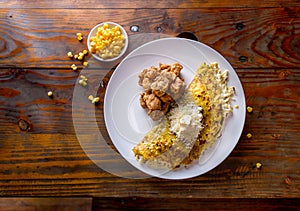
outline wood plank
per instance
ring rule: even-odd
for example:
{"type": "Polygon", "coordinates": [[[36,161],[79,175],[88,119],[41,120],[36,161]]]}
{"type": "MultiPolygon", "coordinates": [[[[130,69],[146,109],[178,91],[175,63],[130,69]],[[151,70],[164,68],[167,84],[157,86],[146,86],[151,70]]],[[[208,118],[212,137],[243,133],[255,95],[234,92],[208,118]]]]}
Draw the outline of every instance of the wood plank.
{"type": "Polygon", "coordinates": [[[227,7],[239,8],[245,7],[249,8],[262,7],[290,7],[299,6],[300,2],[297,0],[281,0],[259,1],[254,1],[240,0],[237,5],[237,2],[233,0],[215,1],[193,0],[189,0],[181,1],[183,0],[163,1],[155,0],[151,1],[135,0],[130,1],[124,0],[103,0],[99,1],[95,0],[80,1],[76,0],[72,0],[67,2],[56,0],[50,2],[45,0],[39,1],[38,3],[34,1],[5,0],[0,4],[0,8],[30,8],[28,9],[37,8],[138,8],[136,9],[145,8],[180,8],[184,9],[191,8],[204,8],[227,7]]]}
{"type": "MultiPolygon", "coordinates": [[[[82,100],[80,104],[85,111],[77,114],[76,118],[92,118],[94,113],[94,107],[87,98],[91,94],[95,93],[103,99],[106,88],[101,88],[99,82],[104,80],[106,85],[111,73],[107,70],[90,69],[83,71],[88,80],[88,87],[83,87],[78,84],[78,77],[82,73],[67,69],[30,69],[22,70],[4,69],[0,71],[1,80],[0,87],[0,131],[6,134],[20,132],[21,128],[19,125],[21,119],[28,124],[30,133],[49,133],[74,134],[72,118],[72,105],[73,93],[75,85],[80,91],[82,100]],[[48,97],[47,92],[53,90],[53,98],[48,97]]],[[[299,121],[299,89],[300,69],[236,69],[237,72],[243,84],[247,101],[247,104],[254,107],[254,112],[248,117],[252,124],[248,126],[255,128],[263,126],[265,131],[276,131],[278,128],[284,135],[286,131],[295,131],[300,128],[299,121]]],[[[103,122],[103,100],[95,106],[96,113],[95,117],[100,127],[104,127],[103,122]]],[[[83,121],[82,126],[89,132],[89,125],[83,121]]]]}
{"type": "MultiPolygon", "coordinates": [[[[83,97],[83,110],[72,117],[72,103],[74,86],[79,73],[68,69],[29,69],[23,70],[1,69],[0,98],[0,196],[78,196],[82,195],[104,197],[148,197],[183,198],[258,197],[300,197],[300,163],[299,150],[300,112],[299,108],[300,78],[300,69],[236,69],[243,84],[248,105],[253,107],[253,112],[247,114],[244,130],[237,146],[228,158],[218,167],[204,175],[187,180],[177,181],[169,181],[153,178],[148,178],[136,180],[125,177],[138,175],[138,171],[123,172],[124,178],[113,175],[100,168],[88,158],[92,157],[96,163],[101,161],[112,166],[124,162],[122,158],[112,159],[106,148],[113,148],[106,132],[103,118],[102,101],[96,107],[95,116],[98,128],[90,127],[90,121],[93,121],[94,110],[89,107],[90,103],[86,98],[95,87],[99,86],[99,80],[105,79],[106,84],[111,73],[106,70],[89,70],[86,75],[89,81],[89,86],[80,90],[83,97]],[[88,141],[83,151],[75,132],[73,122],[74,118],[81,120],[81,129],[85,131],[85,137],[88,141]],[[107,145],[97,145],[98,137],[94,135],[99,131],[104,136],[100,139],[107,145]],[[264,166],[259,170],[254,167],[258,161],[264,166]],[[53,90],[53,99],[47,96],[47,90],[53,90]],[[20,130],[27,122],[31,128],[27,130],[20,130]],[[250,140],[246,136],[248,132],[254,134],[250,140]],[[182,197],[181,192],[187,193],[182,197]]],[[[104,89],[99,89],[98,93],[103,99],[104,89]]]]}
{"type": "Polygon", "coordinates": [[[130,31],[130,26],[139,25],[139,34],[148,33],[162,33],[174,36],[184,31],[189,31],[194,33],[200,41],[219,51],[235,68],[249,68],[262,67],[266,68],[281,67],[297,68],[300,63],[300,27],[300,6],[291,8],[262,8],[255,9],[247,8],[233,9],[225,8],[203,9],[192,9],[188,10],[178,9],[113,9],[109,10],[103,9],[29,9],[0,9],[1,32],[0,51],[0,68],[32,68],[36,67],[43,68],[69,68],[74,62],[65,55],[68,51],[79,52],[86,48],[86,38],[91,28],[99,22],[109,20],[122,24],[130,35],[137,34],[130,31]],[[81,43],[77,41],[75,35],[78,31],[84,34],[84,41],[81,43]]]}
{"type": "Polygon", "coordinates": [[[10,197],[12,198],[0,198],[0,208],[1,210],[10,211],[49,211],[53,210],[58,211],[91,211],[92,209],[92,198],[83,197],[77,198],[30,198],[20,197],[16,198],[10,197]]]}
{"type": "MultiPolygon", "coordinates": [[[[58,135],[44,135],[34,134],[25,141],[17,136],[9,136],[5,148],[6,153],[1,152],[0,176],[1,196],[82,196],[107,197],[140,197],[180,198],[184,199],[191,198],[237,198],[241,196],[248,198],[277,197],[299,197],[300,179],[298,149],[288,149],[290,144],[284,144],[284,140],[278,140],[271,144],[275,146],[270,150],[270,139],[261,144],[262,140],[256,140],[251,143],[242,139],[232,154],[221,164],[211,171],[201,176],[186,180],[168,180],[152,178],[138,179],[129,179],[113,175],[102,170],[91,161],[80,151],[75,137],[58,135]],[[29,145],[22,150],[14,146],[18,142],[33,142],[29,145]],[[263,165],[262,169],[256,169],[255,163],[260,161],[263,165]],[[46,141],[51,139],[51,144],[46,141]]],[[[94,146],[94,154],[98,160],[106,156],[98,152],[104,151],[94,146]]],[[[120,159],[114,162],[121,162],[120,159]]],[[[291,144],[295,148],[298,146],[291,144]]]]}
{"type": "Polygon", "coordinates": [[[299,199],[236,199],[226,199],[222,198],[218,199],[211,199],[193,198],[183,199],[179,198],[175,199],[165,198],[153,198],[133,197],[131,198],[95,198],[93,201],[93,211],[108,210],[126,209],[127,210],[170,210],[168,209],[177,210],[209,210],[207,211],[216,210],[237,210],[250,211],[257,210],[255,211],[274,210],[299,210],[300,202],[299,204],[299,199]]]}
{"type": "MultiPolygon", "coordinates": [[[[70,134],[74,133],[72,118],[72,104],[73,92],[75,85],[81,90],[83,96],[82,99],[83,110],[89,106],[93,106],[88,99],[88,96],[93,93],[98,86],[99,88],[97,96],[99,96],[103,99],[105,89],[99,87],[101,81],[110,73],[96,69],[87,70],[85,76],[89,79],[87,87],[82,87],[78,82],[78,78],[81,73],[68,69],[28,69],[24,70],[8,69],[6,70],[0,70],[1,83],[0,84],[0,131],[7,133],[13,133],[22,131],[30,131],[30,133],[53,133],[70,134]],[[47,96],[48,91],[53,91],[53,97],[47,96]],[[7,131],[8,124],[12,130],[7,131]],[[22,128],[22,123],[24,124],[22,128]]],[[[103,109],[102,104],[96,104],[97,118],[102,121],[103,114],[101,109],[103,109]]],[[[81,117],[92,115],[94,110],[88,111],[80,113],[81,117]]]]}

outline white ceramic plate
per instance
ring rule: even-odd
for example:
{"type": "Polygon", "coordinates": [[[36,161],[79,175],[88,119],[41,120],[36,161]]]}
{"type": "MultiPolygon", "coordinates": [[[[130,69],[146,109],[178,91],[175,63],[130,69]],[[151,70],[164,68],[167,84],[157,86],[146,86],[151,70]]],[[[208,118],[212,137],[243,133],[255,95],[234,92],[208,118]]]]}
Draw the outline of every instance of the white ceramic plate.
{"type": "Polygon", "coordinates": [[[245,120],[246,109],[244,92],[240,81],[236,73],[229,63],[217,52],[211,48],[199,42],[181,38],[164,38],[147,43],[136,49],[127,56],[118,66],[111,77],[106,92],[104,102],[104,116],[107,129],[113,143],[121,154],[127,161],[140,170],[150,175],[161,178],[170,179],[182,179],[194,177],[205,173],[219,165],[231,153],[238,141],[242,132],[245,120]],[[233,115],[227,119],[226,124],[221,137],[214,146],[208,150],[200,157],[199,162],[196,162],[187,168],[180,168],[176,170],[164,172],[152,169],[138,162],[135,158],[132,149],[156,123],[147,116],[146,112],[139,104],[139,95],[143,88],[138,85],[138,75],[143,69],[152,66],[158,66],[159,63],[172,64],[178,62],[183,65],[182,74],[187,84],[189,84],[199,66],[204,62],[209,63],[218,62],[220,69],[229,71],[229,77],[228,86],[235,86],[236,94],[232,103],[240,107],[233,110],[233,115]]]}

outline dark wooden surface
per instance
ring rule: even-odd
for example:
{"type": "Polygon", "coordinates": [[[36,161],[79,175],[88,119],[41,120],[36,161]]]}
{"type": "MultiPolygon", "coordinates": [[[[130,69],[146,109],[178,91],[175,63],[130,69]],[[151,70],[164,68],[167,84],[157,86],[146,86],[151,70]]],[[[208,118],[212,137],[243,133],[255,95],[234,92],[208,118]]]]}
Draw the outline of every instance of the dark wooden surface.
{"type": "MultiPolygon", "coordinates": [[[[136,196],[141,206],[148,199],[166,199],[171,208],[176,208],[172,201],[180,199],[184,205],[186,199],[192,199],[191,205],[199,199],[218,198],[232,199],[237,198],[300,198],[300,19],[300,1],[234,1],[115,1],[22,1],[0,1],[0,196],[5,197],[15,196],[38,197],[62,196],[95,197],[101,205],[92,205],[95,209],[114,201],[130,200],[136,196]],[[101,169],[86,156],[79,143],[75,133],[72,117],[72,100],[74,87],[82,66],[75,73],[69,66],[74,62],[65,55],[69,51],[79,51],[86,48],[86,38],[90,29],[100,21],[113,21],[122,24],[130,35],[146,33],[157,33],[175,36],[184,31],[193,32],[199,40],[220,52],[234,67],[243,85],[248,105],[253,107],[254,111],[247,114],[244,130],[237,146],[227,159],[212,171],[198,177],[186,180],[170,181],[154,178],[136,180],[117,177],[101,169]],[[84,40],[81,44],[74,35],[78,32],[84,33],[84,40]],[[131,25],[139,25],[139,32],[130,32],[131,25]],[[49,89],[54,91],[53,99],[46,96],[49,89]],[[254,167],[258,161],[264,165],[259,170],[254,167]],[[253,133],[251,140],[246,137],[247,133],[253,133]]],[[[101,100],[100,104],[96,106],[96,119],[101,130],[105,130],[101,100]]],[[[100,76],[107,83],[110,73],[106,70],[91,70],[90,74],[100,76]]],[[[276,209],[272,201],[259,202],[268,209],[276,209]]],[[[281,201],[291,208],[295,208],[292,201],[281,201]]],[[[240,206],[244,207],[252,204],[251,199],[240,206]]],[[[103,98],[104,90],[99,90],[99,95],[103,98]]],[[[97,64],[96,60],[90,59],[90,64],[97,64]]],[[[91,80],[90,86],[99,82],[91,80]]],[[[219,200],[219,209],[223,202],[219,200]]]]}
{"type": "Polygon", "coordinates": [[[21,197],[12,197],[10,198],[0,198],[0,210],[5,211],[88,211],[92,210],[92,198],[87,197],[83,197],[79,198],[78,197],[68,198],[56,197],[58,198],[38,197],[34,198],[26,197],[27,198],[21,197]]]}

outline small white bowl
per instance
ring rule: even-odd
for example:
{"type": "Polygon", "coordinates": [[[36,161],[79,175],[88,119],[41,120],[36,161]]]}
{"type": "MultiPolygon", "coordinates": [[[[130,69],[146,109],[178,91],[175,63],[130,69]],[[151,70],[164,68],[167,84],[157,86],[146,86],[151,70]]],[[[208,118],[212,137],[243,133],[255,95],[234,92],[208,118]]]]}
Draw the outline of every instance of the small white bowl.
{"type": "Polygon", "coordinates": [[[120,25],[116,23],[112,22],[103,22],[93,27],[93,28],[90,32],[88,36],[87,43],[88,49],[89,51],[95,59],[96,59],[103,62],[111,62],[116,60],[123,56],[126,51],[128,47],[128,36],[126,30],[120,25]],[[105,23],[109,25],[110,26],[118,26],[120,29],[122,33],[125,38],[125,44],[121,52],[118,56],[110,58],[104,59],[100,57],[96,54],[91,52],[90,39],[92,37],[96,35],[97,29],[105,24],[105,23]]]}

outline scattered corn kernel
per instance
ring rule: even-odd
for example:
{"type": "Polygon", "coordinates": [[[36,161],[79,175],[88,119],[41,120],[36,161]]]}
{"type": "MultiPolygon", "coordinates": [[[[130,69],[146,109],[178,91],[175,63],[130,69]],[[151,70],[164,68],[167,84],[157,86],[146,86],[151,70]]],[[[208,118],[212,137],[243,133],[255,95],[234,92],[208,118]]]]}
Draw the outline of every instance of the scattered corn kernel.
{"type": "Polygon", "coordinates": [[[80,81],[79,79],[79,84],[83,86],[87,86],[87,82],[85,80],[81,79],[80,81]]]}
{"type": "Polygon", "coordinates": [[[100,98],[98,97],[97,97],[93,99],[92,102],[93,104],[99,102],[100,98]]]}
{"type": "Polygon", "coordinates": [[[263,166],[262,165],[261,163],[256,163],[256,168],[259,169],[263,166]]]}
{"type": "Polygon", "coordinates": [[[75,54],[74,57],[74,59],[78,59],[78,54],[75,54]]]}
{"type": "Polygon", "coordinates": [[[88,54],[88,50],[84,49],[86,50],[83,50],[83,54],[86,55],[88,54]]]}
{"type": "Polygon", "coordinates": [[[50,91],[47,93],[49,97],[53,96],[53,92],[51,91],[50,91]]]}
{"type": "Polygon", "coordinates": [[[253,110],[253,108],[249,106],[248,105],[247,110],[250,114],[253,110]]]}
{"type": "Polygon", "coordinates": [[[77,66],[74,64],[72,64],[71,67],[74,71],[77,70],[77,66]]]}
{"type": "Polygon", "coordinates": [[[89,95],[88,99],[94,104],[98,102],[99,102],[100,98],[99,97],[95,97],[95,98],[91,95],[89,95]]]}
{"type": "Polygon", "coordinates": [[[248,137],[246,138],[250,138],[248,139],[252,138],[252,134],[250,133],[249,132],[246,136],[248,137]]]}
{"type": "Polygon", "coordinates": [[[239,108],[239,105],[237,105],[233,106],[237,109],[239,108]]]}
{"type": "Polygon", "coordinates": [[[72,58],[73,56],[72,52],[68,52],[67,54],[69,58],[72,58]]]}
{"type": "Polygon", "coordinates": [[[84,75],[80,75],[80,78],[84,80],[85,81],[87,81],[87,79],[84,75]]]}
{"type": "Polygon", "coordinates": [[[84,63],[83,61],[83,66],[87,66],[88,64],[89,63],[85,61],[84,63]]]}
{"type": "Polygon", "coordinates": [[[92,95],[89,95],[88,98],[91,102],[94,98],[92,95]]]}
{"type": "Polygon", "coordinates": [[[83,56],[78,56],[77,60],[78,59],[79,60],[83,60],[83,56]]]}
{"type": "Polygon", "coordinates": [[[83,40],[82,33],[76,33],[77,37],[78,40],[81,41],[83,40]]]}
{"type": "Polygon", "coordinates": [[[89,41],[90,43],[91,48],[91,52],[96,54],[103,59],[106,59],[116,57],[120,54],[123,49],[125,45],[125,38],[121,31],[120,27],[116,26],[111,26],[106,23],[102,25],[104,26],[98,27],[98,28],[95,36],[91,37],[89,41]]]}
{"type": "MultiPolygon", "coordinates": [[[[84,76],[82,75],[80,76],[81,80],[79,80],[79,84],[81,84],[83,86],[87,86],[87,81],[88,79],[84,76]]],[[[93,97],[93,96],[92,95],[92,97],[93,97]]],[[[92,99],[92,98],[91,97],[91,99],[92,99]]]]}

